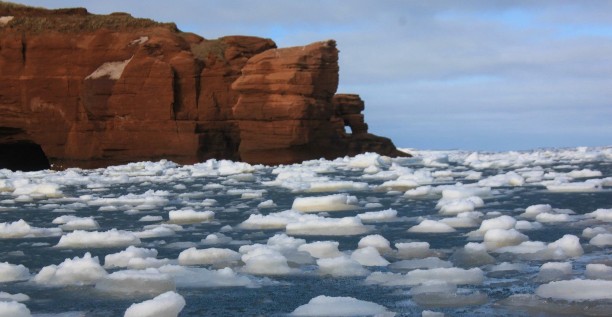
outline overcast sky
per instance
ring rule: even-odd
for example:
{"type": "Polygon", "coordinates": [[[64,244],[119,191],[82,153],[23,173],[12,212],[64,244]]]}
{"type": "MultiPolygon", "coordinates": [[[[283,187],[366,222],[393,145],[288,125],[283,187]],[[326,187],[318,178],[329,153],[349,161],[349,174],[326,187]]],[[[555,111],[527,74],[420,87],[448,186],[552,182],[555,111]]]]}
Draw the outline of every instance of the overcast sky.
{"type": "Polygon", "coordinates": [[[225,0],[221,1],[193,0],[162,1],[98,0],[19,0],[15,2],[52,8],[82,6],[94,13],[128,12],[137,17],[145,17],[164,22],[175,22],[181,30],[193,32],[207,38],[238,34],[271,38],[281,47],[299,45],[326,39],[336,39],[340,52],[340,85],[338,92],[359,93],[366,102],[366,118],[371,132],[391,138],[397,146],[431,149],[510,150],[553,147],[612,145],[612,1],[600,0],[481,1],[319,0],[300,1],[280,0],[225,0]]]}

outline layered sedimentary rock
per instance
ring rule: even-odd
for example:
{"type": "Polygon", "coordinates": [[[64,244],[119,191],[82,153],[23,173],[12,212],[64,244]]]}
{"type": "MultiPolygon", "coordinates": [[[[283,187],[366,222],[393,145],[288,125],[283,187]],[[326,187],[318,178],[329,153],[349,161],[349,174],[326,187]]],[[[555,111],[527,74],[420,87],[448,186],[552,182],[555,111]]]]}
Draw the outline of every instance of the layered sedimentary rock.
{"type": "Polygon", "coordinates": [[[235,36],[208,40],[194,34],[180,32],[175,25],[134,18],[124,13],[93,15],[82,9],[45,10],[0,2],[0,152],[0,167],[12,167],[4,157],[32,157],[33,153],[44,153],[49,162],[59,167],[79,166],[92,167],[143,160],[169,159],[182,163],[192,163],[211,158],[229,159],[268,164],[289,163],[322,157],[328,158],[371,151],[387,155],[401,155],[389,140],[369,134],[362,115],[363,103],[357,95],[335,95],[338,82],[338,51],[331,40],[300,47],[278,49],[272,40],[253,37],[235,36]],[[351,126],[352,133],[345,133],[345,126],[351,126]]]}

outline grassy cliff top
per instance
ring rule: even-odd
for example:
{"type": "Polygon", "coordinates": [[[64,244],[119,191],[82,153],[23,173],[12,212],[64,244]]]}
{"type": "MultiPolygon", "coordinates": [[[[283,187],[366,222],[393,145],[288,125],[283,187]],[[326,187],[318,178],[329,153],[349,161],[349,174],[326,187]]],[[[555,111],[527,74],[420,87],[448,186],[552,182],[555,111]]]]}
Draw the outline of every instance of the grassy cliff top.
{"type": "Polygon", "coordinates": [[[55,31],[65,33],[72,33],[94,31],[99,29],[120,30],[140,29],[154,27],[165,27],[177,31],[179,31],[174,23],[161,23],[149,19],[135,18],[126,13],[114,13],[107,15],[90,14],[85,8],[71,8],[51,10],[47,9],[0,1],[0,17],[10,16],[14,17],[2,28],[35,33],[50,31],[55,31]]]}

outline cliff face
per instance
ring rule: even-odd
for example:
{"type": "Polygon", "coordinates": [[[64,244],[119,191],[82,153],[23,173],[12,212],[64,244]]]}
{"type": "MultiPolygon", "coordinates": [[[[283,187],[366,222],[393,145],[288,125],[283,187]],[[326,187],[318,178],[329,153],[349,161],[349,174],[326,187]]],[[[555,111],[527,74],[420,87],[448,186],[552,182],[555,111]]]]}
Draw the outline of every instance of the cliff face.
{"type": "Polygon", "coordinates": [[[211,158],[219,158],[266,164],[289,163],[322,157],[330,158],[370,151],[392,156],[401,155],[389,140],[369,134],[361,113],[364,103],[355,95],[335,95],[338,82],[338,51],[333,40],[298,47],[277,49],[275,43],[268,39],[237,36],[208,40],[196,35],[178,31],[173,24],[162,24],[124,14],[92,15],[84,9],[44,10],[0,2],[0,153],[0,167],[11,167],[3,157],[23,157],[22,163],[35,152],[43,152],[50,163],[60,166],[94,167],[140,160],[168,159],[182,163],[192,163],[211,158]],[[345,126],[351,126],[352,133],[345,133],[345,126]]]}

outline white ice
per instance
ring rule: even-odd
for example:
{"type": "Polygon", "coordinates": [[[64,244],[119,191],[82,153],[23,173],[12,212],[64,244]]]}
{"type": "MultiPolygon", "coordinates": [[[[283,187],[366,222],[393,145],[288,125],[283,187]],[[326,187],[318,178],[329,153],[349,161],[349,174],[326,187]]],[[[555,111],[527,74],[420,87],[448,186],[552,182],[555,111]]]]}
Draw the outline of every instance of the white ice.
{"type": "Polygon", "coordinates": [[[294,200],[292,207],[293,210],[304,212],[336,211],[340,211],[353,210],[358,208],[357,203],[358,201],[356,197],[345,194],[335,194],[333,195],[309,197],[299,197],[294,200]]]}
{"type": "Polygon", "coordinates": [[[371,302],[360,300],[350,297],[332,297],[321,295],[311,299],[308,303],[296,308],[291,314],[293,316],[364,316],[390,317],[395,316],[395,313],[388,311],[384,306],[371,302]]]}
{"type": "Polygon", "coordinates": [[[137,245],[141,243],[140,239],[132,232],[114,229],[103,232],[99,232],[95,231],[93,232],[77,230],[62,236],[56,246],[62,248],[94,248],[115,247],[119,247],[133,245],[137,245]]]}
{"type": "Polygon", "coordinates": [[[125,312],[124,317],[176,317],[182,310],[186,304],[184,298],[180,295],[173,291],[169,291],[155,297],[155,298],[131,305],[125,312]]]}
{"type": "Polygon", "coordinates": [[[32,281],[38,284],[53,286],[80,285],[93,285],[108,274],[100,264],[98,257],[92,257],[88,251],[82,258],[76,257],[72,259],[65,259],[60,265],[51,265],[43,267],[39,273],[31,279],[32,281]]]}

